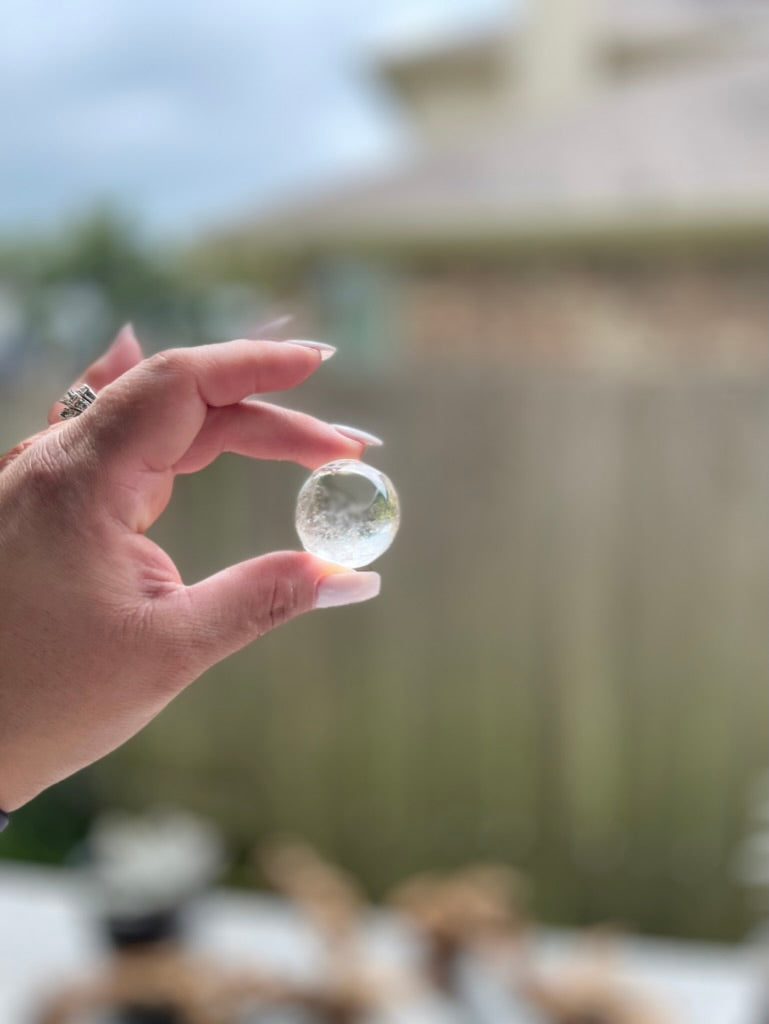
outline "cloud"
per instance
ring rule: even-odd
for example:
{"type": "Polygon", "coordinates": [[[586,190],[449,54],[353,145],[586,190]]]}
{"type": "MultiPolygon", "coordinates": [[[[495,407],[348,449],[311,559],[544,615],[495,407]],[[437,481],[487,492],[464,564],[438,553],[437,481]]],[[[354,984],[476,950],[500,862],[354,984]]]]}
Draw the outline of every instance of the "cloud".
{"type": "MultiPolygon", "coordinates": [[[[352,17],[350,0],[282,0],[277,4],[236,0],[134,0],[73,0],[56,6],[45,0],[10,0],[4,7],[0,52],[0,128],[4,142],[4,187],[0,196],[0,226],[38,227],[107,196],[133,209],[156,231],[188,231],[210,220],[378,159],[398,146],[398,129],[361,73],[361,52],[372,23],[407,9],[436,7],[435,0],[367,0],[366,18],[352,17]]],[[[473,7],[473,0],[445,0],[444,9],[455,13],[473,7]]]]}

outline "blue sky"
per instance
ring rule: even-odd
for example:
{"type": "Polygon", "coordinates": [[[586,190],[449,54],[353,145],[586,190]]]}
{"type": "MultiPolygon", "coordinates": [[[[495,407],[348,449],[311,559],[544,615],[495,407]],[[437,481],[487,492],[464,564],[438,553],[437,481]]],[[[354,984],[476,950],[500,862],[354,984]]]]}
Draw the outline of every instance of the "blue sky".
{"type": "Polygon", "coordinates": [[[5,0],[0,38],[0,130],[3,186],[0,190],[0,232],[47,229],[107,198],[130,210],[154,234],[184,236],[270,201],[397,156],[408,145],[402,123],[371,74],[371,56],[383,42],[426,30],[469,24],[510,8],[510,0],[211,0],[67,0],[5,0]]]}

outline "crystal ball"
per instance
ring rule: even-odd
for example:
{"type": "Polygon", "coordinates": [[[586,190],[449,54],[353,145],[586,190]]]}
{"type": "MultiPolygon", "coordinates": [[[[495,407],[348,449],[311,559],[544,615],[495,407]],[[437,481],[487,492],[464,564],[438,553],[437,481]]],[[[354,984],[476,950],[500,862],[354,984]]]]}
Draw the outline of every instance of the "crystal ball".
{"type": "Polygon", "coordinates": [[[390,480],[376,468],[356,460],[336,460],[323,465],[314,471],[301,488],[296,507],[296,529],[304,548],[314,555],[349,568],[358,568],[368,565],[386,551],[392,542],[398,529],[400,518],[398,497],[390,480]]]}

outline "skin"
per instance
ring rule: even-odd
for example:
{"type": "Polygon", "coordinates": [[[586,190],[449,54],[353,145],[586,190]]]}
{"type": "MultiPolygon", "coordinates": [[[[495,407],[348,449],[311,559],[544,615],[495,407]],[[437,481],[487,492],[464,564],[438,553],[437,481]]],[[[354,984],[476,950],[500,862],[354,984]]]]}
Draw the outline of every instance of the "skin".
{"type": "Polygon", "coordinates": [[[279,552],[244,561],[191,586],[184,585],[171,558],[144,534],[168,504],[176,474],[199,471],[225,450],[263,459],[289,459],[311,469],[334,458],[359,458],[365,446],[310,416],[248,398],[253,394],[294,388],[319,367],[322,353],[293,343],[245,340],[167,351],[145,359],[131,329],[124,328],[104,355],[81,376],[99,393],[96,402],[79,417],[60,421],[58,403],[49,411],[49,427],[16,447],[0,460],[0,623],[0,808],[9,813],[50,785],[110,752],[138,731],[206,668],[278,625],[320,604],[346,603],[375,595],[376,573],[353,573],[302,552],[279,552]]]}

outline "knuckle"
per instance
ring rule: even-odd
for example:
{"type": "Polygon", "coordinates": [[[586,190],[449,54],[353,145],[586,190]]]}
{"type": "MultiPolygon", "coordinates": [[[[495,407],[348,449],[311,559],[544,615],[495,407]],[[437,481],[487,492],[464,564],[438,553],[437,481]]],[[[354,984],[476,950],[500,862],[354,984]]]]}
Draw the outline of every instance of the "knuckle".
{"type": "Polygon", "coordinates": [[[235,639],[240,644],[244,644],[267,633],[293,618],[300,610],[300,598],[295,580],[288,576],[277,574],[256,588],[252,599],[243,607],[235,628],[235,639]]]}
{"type": "Polygon", "coordinates": [[[20,442],[3,454],[0,458],[0,471],[4,471],[30,447],[36,442],[39,435],[35,435],[20,442]]]}
{"type": "Polygon", "coordinates": [[[161,391],[179,396],[191,397],[198,392],[198,382],[194,364],[189,350],[178,348],[165,350],[150,357],[146,362],[146,371],[151,388],[159,387],[161,391]]]}
{"type": "Polygon", "coordinates": [[[33,497],[39,499],[47,505],[52,503],[56,506],[63,505],[72,488],[71,468],[68,464],[69,458],[58,443],[46,444],[30,445],[23,454],[24,458],[22,464],[25,490],[33,497]]]}
{"type": "MultiPolygon", "coordinates": [[[[94,537],[98,518],[95,513],[99,483],[85,444],[76,437],[63,442],[63,435],[72,433],[65,429],[53,429],[20,448],[7,464],[5,493],[15,512],[14,520],[19,530],[23,528],[28,542],[49,543],[55,547],[63,536],[69,537],[68,551],[74,551],[81,540],[94,537]]],[[[62,557],[65,552],[57,550],[62,557]]]]}
{"type": "Polygon", "coordinates": [[[273,579],[268,601],[261,615],[260,632],[266,632],[281,625],[293,617],[298,610],[298,596],[296,584],[293,578],[276,575],[273,579]]]}
{"type": "Polygon", "coordinates": [[[147,370],[154,374],[170,375],[183,377],[189,375],[189,362],[183,349],[168,349],[150,356],[145,362],[147,370]]]}

